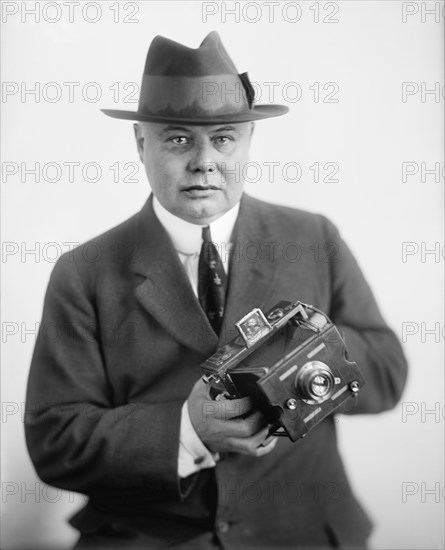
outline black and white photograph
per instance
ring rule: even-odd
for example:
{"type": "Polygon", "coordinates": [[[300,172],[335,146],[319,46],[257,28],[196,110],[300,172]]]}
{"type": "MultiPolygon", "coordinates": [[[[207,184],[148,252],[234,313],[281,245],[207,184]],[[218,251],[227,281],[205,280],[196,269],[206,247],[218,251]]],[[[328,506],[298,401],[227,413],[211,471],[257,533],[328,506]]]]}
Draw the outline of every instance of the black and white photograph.
{"type": "Polygon", "coordinates": [[[319,550],[443,550],[445,546],[445,434],[444,197],[445,163],[444,1],[358,0],[236,1],[14,0],[1,2],[1,212],[2,222],[1,547],[10,550],[46,549],[319,550]]]}

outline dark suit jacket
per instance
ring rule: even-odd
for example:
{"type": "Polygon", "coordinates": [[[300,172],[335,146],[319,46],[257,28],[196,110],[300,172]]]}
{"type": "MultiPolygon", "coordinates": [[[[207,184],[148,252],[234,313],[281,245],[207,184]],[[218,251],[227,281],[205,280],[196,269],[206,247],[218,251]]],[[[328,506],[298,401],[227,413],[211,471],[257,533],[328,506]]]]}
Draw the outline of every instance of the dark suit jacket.
{"type": "Polygon", "coordinates": [[[406,364],[397,339],[385,323],[356,262],[332,223],[322,216],[264,203],[244,195],[235,229],[225,319],[219,342],[201,309],[170,240],[154,214],[150,198],[140,212],[122,224],[60,258],[53,271],[47,291],[41,328],[32,362],[27,399],[26,432],[28,448],[40,478],[51,485],[87,494],[91,501],[71,522],[84,534],[112,533],[124,537],[141,530],[157,549],[162,541],[177,542],[214,529],[225,548],[276,547],[355,547],[363,544],[370,532],[370,522],[351,492],[337,448],[334,419],[323,420],[305,439],[294,444],[282,437],[274,451],[260,459],[231,453],[222,456],[215,469],[203,471],[179,483],[177,467],[181,407],[201,373],[200,364],[222,344],[235,337],[234,323],[256,306],[266,310],[281,300],[300,300],[326,311],[342,332],[353,360],[357,361],[367,381],[351,413],[375,413],[392,408],[400,397],[406,375],[406,364]]]}

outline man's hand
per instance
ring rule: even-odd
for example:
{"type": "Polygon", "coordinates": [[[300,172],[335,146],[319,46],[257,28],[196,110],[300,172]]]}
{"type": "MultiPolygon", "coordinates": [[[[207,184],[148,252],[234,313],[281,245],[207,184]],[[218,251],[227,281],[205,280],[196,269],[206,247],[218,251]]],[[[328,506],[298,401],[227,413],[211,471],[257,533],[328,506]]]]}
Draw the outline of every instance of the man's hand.
{"type": "Polygon", "coordinates": [[[239,453],[259,457],[269,453],[276,446],[276,438],[268,436],[269,428],[262,414],[258,410],[249,414],[252,408],[252,401],[247,397],[239,399],[216,401],[211,399],[208,386],[200,379],[192,389],[187,402],[191,421],[194,428],[201,440],[211,452],[228,452],[239,453]]]}

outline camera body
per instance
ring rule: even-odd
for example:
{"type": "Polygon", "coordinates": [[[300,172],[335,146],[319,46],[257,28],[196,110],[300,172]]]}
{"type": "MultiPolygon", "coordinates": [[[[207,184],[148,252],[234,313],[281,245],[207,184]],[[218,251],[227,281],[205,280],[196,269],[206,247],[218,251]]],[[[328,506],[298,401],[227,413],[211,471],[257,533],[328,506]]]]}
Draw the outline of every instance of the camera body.
{"type": "Polygon", "coordinates": [[[282,301],[265,314],[259,309],[254,309],[236,324],[239,336],[220,348],[200,366],[204,373],[203,380],[211,385],[213,395],[218,399],[229,399],[250,396],[272,426],[271,434],[286,436],[293,441],[298,440],[352,396],[356,395],[365,382],[356,363],[347,360],[347,348],[336,327],[324,313],[312,306],[299,302],[282,301]]]}

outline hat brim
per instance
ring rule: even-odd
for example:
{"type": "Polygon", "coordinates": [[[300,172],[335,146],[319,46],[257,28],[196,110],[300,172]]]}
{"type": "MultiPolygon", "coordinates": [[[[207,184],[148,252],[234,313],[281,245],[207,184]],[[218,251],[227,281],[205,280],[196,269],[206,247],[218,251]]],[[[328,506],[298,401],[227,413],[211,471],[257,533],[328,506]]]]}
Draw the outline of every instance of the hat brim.
{"type": "Polygon", "coordinates": [[[100,109],[104,114],[113,118],[123,119],[144,122],[170,122],[187,124],[192,125],[211,125],[223,123],[240,123],[280,116],[286,114],[289,110],[288,106],[280,105],[257,105],[249,110],[237,113],[202,117],[198,116],[192,117],[168,116],[158,116],[153,114],[138,112],[120,110],[100,109]]]}

